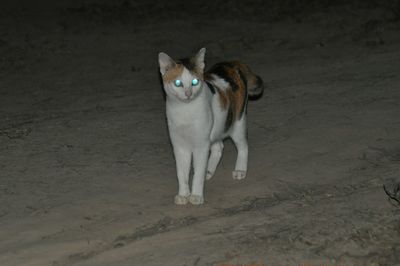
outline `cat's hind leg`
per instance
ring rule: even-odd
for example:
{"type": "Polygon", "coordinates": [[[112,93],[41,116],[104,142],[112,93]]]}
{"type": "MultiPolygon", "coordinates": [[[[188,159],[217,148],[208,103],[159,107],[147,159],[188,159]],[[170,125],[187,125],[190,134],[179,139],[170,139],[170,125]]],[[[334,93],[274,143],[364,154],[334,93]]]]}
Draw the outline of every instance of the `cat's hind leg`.
{"type": "Polygon", "coordinates": [[[189,183],[189,177],[191,162],[191,154],[190,150],[186,150],[182,148],[174,148],[174,152],[176,163],[177,175],[178,179],[179,189],[178,195],[175,196],[175,204],[180,205],[188,204],[190,192],[189,183]]]}
{"type": "Polygon", "coordinates": [[[239,180],[246,178],[248,159],[248,147],[247,138],[246,121],[246,117],[244,113],[240,120],[236,121],[233,127],[232,131],[230,135],[237,149],[238,153],[234,171],[232,173],[232,178],[239,180]]]}
{"type": "Polygon", "coordinates": [[[218,141],[214,143],[213,143],[210,148],[211,152],[208,160],[208,164],[206,178],[207,180],[211,179],[214,174],[218,164],[222,156],[222,152],[224,147],[224,145],[222,141],[218,141]]]}

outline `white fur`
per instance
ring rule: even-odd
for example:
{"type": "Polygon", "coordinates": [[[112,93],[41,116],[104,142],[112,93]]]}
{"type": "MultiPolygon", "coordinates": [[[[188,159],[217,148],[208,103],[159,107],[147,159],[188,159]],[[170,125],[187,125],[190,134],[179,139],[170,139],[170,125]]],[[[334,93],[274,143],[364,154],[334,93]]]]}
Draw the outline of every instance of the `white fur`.
{"type": "MultiPolygon", "coordinates": [[[[218,93],[212,94],[206,83],[201,83],[197,86],[191,86],[192,75],[185,69],[180,78],[183,83],[183,87],[178,88],[171,84],[164,84],[164,88],[166,92],[166,111],[169,133],[175,157],[179,188],[178,194],[175,198],[175,203],[180,205],[189,202],[196,205],[204,203],[204,180],[212,177],[221,158],[223,149],[223,139],[227,137],[231,137],[237,147],[238,153],[235,169],[232,174],[234,179],[241,179],[246,176],[248,151],[246,133],[246,117],[244,112],[241,119],[234,122],[231,128],[228,132],[224,132],[227,111],[223,110],[220,104],[218,93]],[[194,175],[191,190],[189,186],[189,172],[193,160],[194,175]],[[188,99],[183,92],[187,89],[192,89],[193,93],[188,99]]],[[[229,85],[223,80],[216,77],[213,83],[219,87],[223,87],[229,85]]],[[[203,56],[198,54],[196,58],[202,57],[203,61],[205,49],[201,49],[199,53],[203,52],[203,56]]],[[[160,61],[160,70],[163,74],[162,65],[160,61]]],[[[163,55],[159,60],[167,58],[163,55]]]]}
{"type": "Polygon", "coordinates": [[[212,81],[211,81],[214,86],[219,88],[224,91],[225,91],[230,87],[229,83],[224,80],[213,74],[211,75],[213,79],[212,81]]]}
{"type": "Polygon", "coordinates": [[[179,185],[179,190],[178,195],[185,197],[189,197],[189,201],[194,204],[199,204],[203,203],[203,189],[210,144],[210,134],[213,123],[213,117],[211,107],[209,103],[210,95],[203,86],[198,96],[188,103],[171,99],[171,95],[167,95],[166,109],[169,132],[174,151],[179,185]],[[192,157],[193,159],[194,175],[192,183],[192,188],[190,192],[189,188],[189,175],[192,157]]]}

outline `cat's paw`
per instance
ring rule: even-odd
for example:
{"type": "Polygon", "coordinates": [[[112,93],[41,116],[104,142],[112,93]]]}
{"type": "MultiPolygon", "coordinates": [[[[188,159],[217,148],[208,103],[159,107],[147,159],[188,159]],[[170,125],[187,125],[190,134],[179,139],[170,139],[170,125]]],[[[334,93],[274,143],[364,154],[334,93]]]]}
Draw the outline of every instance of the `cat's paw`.
{"type": "Polygon", "coordinates": [[[176,205],[184,205],[188,203],[189,201],[188,196],[176,195],[174,201],[176,205]]]}
{"type": "Polygon", "coordinates": [[[238,180],[244,179],[246,176],[246,171],[236,170],[235,169],[232,173],[232,175],[233,179],[238,180]]]}
{"type": "Polygon", "coordinates": [[[214,174],[215,173],[210,172],[212,171],[207,171],[206,178],[206,180],[208,180],[212,178],[214,174]]]}
{"type": "Polygon", "coordinates": [[[204,199],[203,196],[197,195],[190,195],[189,198],[189,202],[194,205],[200,205],[204,203],[204,199]]]}

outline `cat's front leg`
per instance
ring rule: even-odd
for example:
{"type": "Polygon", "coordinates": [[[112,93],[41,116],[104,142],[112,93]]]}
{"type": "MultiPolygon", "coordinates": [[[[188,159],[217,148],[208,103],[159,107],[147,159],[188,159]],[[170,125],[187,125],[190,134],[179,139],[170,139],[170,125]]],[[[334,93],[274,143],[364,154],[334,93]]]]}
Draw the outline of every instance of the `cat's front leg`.
{"type": "Polygon", "coordinates": [[[193,152],[193,159],[194,173],[192,185],[192,190],[191,194],[189,198],[190,203],[197,205],[203,204],[204,200],[203,193],[205,176],[206,172],[208,156],[209,155],[210,143],[206,143],[200,147],[195,148],[193,152]]]}
{"type": "Polygon", "coordinates": [[[191,154],[190,150],[179,147],[174,147],[174,152],[176,163],[177,174],[179,187],[178,195],[175,196],[175,204],[180,205],[188,204],[190,192],[189,185],[189,177],[191,161],[191,154]]]}

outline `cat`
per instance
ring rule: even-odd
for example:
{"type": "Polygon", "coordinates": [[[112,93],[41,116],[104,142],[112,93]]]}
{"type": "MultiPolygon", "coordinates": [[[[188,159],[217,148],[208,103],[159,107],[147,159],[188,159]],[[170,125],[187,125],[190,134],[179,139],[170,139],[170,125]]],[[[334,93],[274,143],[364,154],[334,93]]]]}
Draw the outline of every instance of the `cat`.
{"type": "Polygon", "coordinates": [[[240,180],[246,177],[248,158],[248,150],[246,120],[248,98],[259,98],[263,93],[264,88],[262,79],[253,73],[248,66],[238,61],[217,63],[205,72],[205,58],[206,48],[201,48],[196,55],[190,58],[175,60],[161,51],[158,56],[160,72],[166,97],[166,112],[169,134],[175,158],[179,189],[178,193],[175,197],[175,204],[183,205],[189,202],[194,205],[204,204],[203,192],[205,179],[210,179],[214,174],[221,157],[224,146],[223,140],[229,137],[233,140],[238,152],[235,168],[232,174],[234,179],[240,180]],[[192,183],[192,189],[189,188],[189,177],[192,161],[194,172],[192,183]]]}

